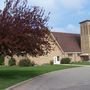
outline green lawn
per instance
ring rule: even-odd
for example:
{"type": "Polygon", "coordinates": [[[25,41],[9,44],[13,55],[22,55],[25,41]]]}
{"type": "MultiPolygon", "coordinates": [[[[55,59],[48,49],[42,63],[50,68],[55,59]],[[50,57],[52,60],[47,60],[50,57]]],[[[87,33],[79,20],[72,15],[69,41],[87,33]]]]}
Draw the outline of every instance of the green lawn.
{"type": "Polygon", "coordinates": [[[0,90],[3,90],[8,87],[17,83],[28,79],[39,75],[53,71],[65,69],[70,68],[76,67],[77,66],[67,65],[51,65],[53,66],[49,65],[45,65],[47,66],[43,66],[31,67],[5,67],[1,66],[0,69],[0,90]]]}
{"type": "Polygon", "coordinates": [[[83,62],[72,62],[71,64],[83,65],[90,65],[90,62],[86,61],[81,61],[83,62]]]}

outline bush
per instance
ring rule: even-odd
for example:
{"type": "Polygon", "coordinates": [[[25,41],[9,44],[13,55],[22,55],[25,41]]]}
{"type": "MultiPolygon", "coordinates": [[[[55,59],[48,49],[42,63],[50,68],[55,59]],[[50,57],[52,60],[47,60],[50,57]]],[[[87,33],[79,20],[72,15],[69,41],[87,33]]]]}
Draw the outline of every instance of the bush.
{"type": "Polygon", "coordinates": [[[22,59],[21,61],[20,59],[19,66],[25,67],[32,66],[32,64],[30,60],[28,59],[22,59]]]}
{"type": "Polygon", "coordinates": [[[35,66],[35,62],[33,60],[31,63],[31,66],[35,66]]]}
{"type": "Polygon", "coordinates": [[[16,65],[16,60],[13,58],[10,59],[8,64],[10,65],[8,66],[12,66],[16,65]]]}
{"type": "Polygon", "coordinates": [[[54,64],[52,60],[50,61],[50,65],[53,65],[54,64]]]}
{"type": "Polygon", "coordinates": [[[0,56],[0,65],[3,65],[4,63],[4,58],[1,54],[0,56]]]}
{"type": "Polygon", "coordinates": [[[61,64],[70,64],[71,60],[70,58],[62,58],[61,60],[61,64]]]}

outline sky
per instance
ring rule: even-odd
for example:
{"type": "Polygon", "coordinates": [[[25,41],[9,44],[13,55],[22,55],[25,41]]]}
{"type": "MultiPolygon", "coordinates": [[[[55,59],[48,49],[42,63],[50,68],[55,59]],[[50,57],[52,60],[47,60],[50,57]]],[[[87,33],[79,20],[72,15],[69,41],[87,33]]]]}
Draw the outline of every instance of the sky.
{"type": "MultiPolygon", "coordinates": [[[[61,32],[74,33],[80,33],[80,27],[79,22],[86,20],[90,20],[90,0],[28,0],[28,4],[31,6],[40,6],[41,8],[43,7],[45,9],[46,13],[50,12],[49,18],[50,16],[50,18],[48,22],[49,27],[53,29],[50,30],[57,32],[61,32]]],[[[4,5],[5,0],[0,0],[0,9],[2,9],[3,8],[5,4],[4,5]]]]}

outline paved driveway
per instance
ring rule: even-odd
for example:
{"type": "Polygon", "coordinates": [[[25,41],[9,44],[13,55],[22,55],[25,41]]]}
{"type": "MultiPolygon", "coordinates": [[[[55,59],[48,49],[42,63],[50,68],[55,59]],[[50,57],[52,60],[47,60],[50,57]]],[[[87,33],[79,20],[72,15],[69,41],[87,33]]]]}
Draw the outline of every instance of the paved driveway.
{"type": "Polygon", "coordinates": [[[26,84],[25,82],[24,84],[17,87],[11,90],[90,90],[90,67],[80,67],[78,68],[74,68],[65,70],[52,72],[41,76],[39,76],[30,81],[29,80],[26,84]]]}

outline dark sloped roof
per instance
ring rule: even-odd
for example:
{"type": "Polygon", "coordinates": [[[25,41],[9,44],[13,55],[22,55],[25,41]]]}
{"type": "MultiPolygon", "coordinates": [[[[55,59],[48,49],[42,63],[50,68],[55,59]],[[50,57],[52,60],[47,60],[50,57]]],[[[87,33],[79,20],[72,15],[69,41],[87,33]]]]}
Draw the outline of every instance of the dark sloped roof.
{"type": "Polygon", "coordinates": [[[52,32],[52,33],[59,44],[64,52],[81,52],[80,43],[80,34],[76,34],[64,33],[56,32],[52,32]]]}

